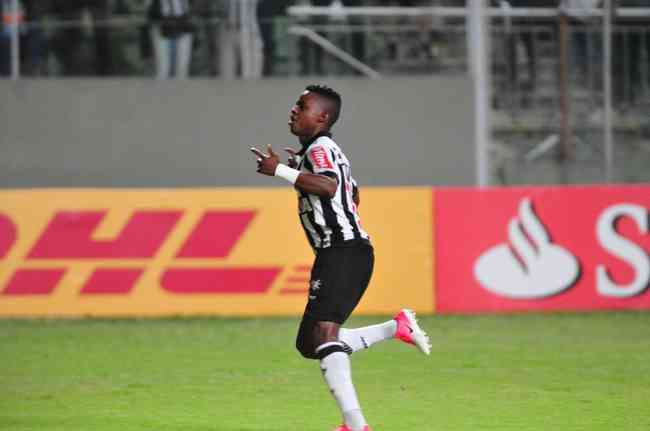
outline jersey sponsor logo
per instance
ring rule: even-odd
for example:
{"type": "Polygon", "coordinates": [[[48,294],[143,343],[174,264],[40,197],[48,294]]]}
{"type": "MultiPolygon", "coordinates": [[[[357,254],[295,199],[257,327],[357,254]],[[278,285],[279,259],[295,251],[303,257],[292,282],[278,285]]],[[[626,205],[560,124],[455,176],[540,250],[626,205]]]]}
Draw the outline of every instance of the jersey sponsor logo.
{"type": "Polygon", "coordinates": [[[441,262],[438,266],[437,308],[443,312],[472,312],[528,310],[573,310],[650,308],[650,186],[593,187],[517,188],[485,190],[471,189],[441,190],[437,192],[437,243],[436,258],[441,262]]]}
{"type": "Polygon", "coordinates": [[[317,167],[321,169],[333,169],[333,165],[326,150],[322,146],[318,146],[310,150],[310,156],[314,164],[314,167],[317,167]]]}

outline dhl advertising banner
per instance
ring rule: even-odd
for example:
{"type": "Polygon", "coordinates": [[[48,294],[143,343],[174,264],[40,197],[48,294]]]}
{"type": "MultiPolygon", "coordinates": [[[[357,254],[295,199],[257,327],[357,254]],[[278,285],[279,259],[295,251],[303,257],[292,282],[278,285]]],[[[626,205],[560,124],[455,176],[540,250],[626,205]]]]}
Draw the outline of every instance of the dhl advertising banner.
{"type": "MultiPolygon", "coordinates": [[[[296,194],[288,188],[268,189],[221,188],[156,190],[88,189],[0,190],[0,316],[116,316],[205,315],[296,315],[302,313],[306,302],[313,256],[298,220],[296,194]]],[[[357,310],[359,314],[392,313],[400,306],[409,306],[423,313],[433,312],[432,190],[428,188],[367,188],[362,190],[360,212],[375,247],[376,265],[371,285],[357,310]]]]}
{"type": "Polygon", "coordinates": [[[439,313],[457,313],[554,310],[650,309],[650,185],[638,186],[501,188],[497,189],[440,189],[436,191],[436,216],[435,225],[437,270],[436,277],[436,308],[439,313]]]}

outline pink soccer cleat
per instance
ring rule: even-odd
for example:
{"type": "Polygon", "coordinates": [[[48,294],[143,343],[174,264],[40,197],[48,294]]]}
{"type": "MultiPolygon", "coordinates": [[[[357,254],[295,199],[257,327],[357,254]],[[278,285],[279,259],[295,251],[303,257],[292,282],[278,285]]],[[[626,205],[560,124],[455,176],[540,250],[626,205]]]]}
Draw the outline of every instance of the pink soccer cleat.
{"type": "MultiPolygon", "coordinates": [[[[343,424],[343,425],[336,429],[335,431],[352,431],[347,425],[343,424]]],[[[371,431],[370,427],[367,424],[363,429],[363,431],[371,431]]]]}
{"type": "Polygon", "coordinates": [[[429,338],[423,330],[418,325],[415,314],[412,310],[407,309],[403,309],[393,318],[397,323],[397,329],[395,337],[407,343],[417,346],[421,352],[429,356],[431,348],[429,338]]]}

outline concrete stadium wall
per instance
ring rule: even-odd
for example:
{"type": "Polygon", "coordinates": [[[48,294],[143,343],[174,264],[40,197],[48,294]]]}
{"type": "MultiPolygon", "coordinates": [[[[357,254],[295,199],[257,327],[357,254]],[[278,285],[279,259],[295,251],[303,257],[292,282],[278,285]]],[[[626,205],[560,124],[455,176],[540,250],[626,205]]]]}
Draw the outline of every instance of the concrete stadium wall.
{"type": "MultiPolygon", "coordinates": [[[[266,147],[270,142],[276,150],[298,144],[287,128],[288,111],[309,80],[294,79],[250,81],[216,80],[193,80],[182,82],[125,79],[121,80],[46,80],[0,81],[0,92],[5,95],[0,110],[0,187],[170,187],[193,186],[275,186],[283,184],[257,175],[250,146],[266,147]]],[[[475,182],[471,85],[466,77],[428,77],[378,80],[352,79],[323,81],[339,90],[343,97],[343,114],[334,130],[335,138],[352,161],[354,175],[362,185],[467,185],[475,182]]]]}

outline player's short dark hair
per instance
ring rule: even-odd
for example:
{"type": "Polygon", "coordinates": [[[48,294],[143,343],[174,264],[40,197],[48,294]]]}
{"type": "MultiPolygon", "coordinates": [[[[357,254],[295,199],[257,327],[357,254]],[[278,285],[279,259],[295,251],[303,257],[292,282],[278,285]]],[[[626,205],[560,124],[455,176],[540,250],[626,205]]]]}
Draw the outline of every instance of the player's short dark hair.
{"type": "Polygon", "coordinates": [[[330,87],[325,85],[317,84],[311,84],[313,85],[308,85],[305,89],[310,92],[315,93],[322,97],[331,102],[331,109],[329,109],[329,122],[328,126],[330,127],[338,120],[340,113],[342,102],[340,94],[330,87]]]}

